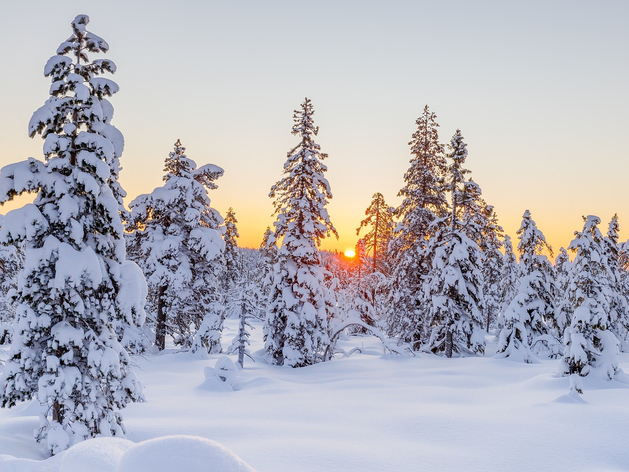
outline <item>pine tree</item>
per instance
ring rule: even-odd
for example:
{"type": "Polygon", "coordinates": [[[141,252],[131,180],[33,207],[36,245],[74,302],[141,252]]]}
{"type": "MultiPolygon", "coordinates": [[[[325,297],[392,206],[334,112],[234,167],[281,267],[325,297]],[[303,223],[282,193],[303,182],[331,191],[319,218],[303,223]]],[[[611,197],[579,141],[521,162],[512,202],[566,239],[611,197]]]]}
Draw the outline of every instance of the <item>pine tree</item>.
{"type": "Polygon", "coordinates": [[[500,289],[500,294],[501,305],[500,312],[504,314],[508,306],[517,294],[520,276],[520,272],[516,257],[514,252],[512,243],[509,235],[505,235],[503,243],[504,251],[500,289]]]}
{"type": "Polygon", "coordinates": [[[128,281],[141,289],[144,283],[135,265],[125,259],[125,247],[118,200],[121,190],[117,183],[117,160],[122,150],[122,136],[110,125],[113,109],[107,98],[119,90],[112,80],[97,76],[117,69],[107,58],[89,61],[88,53],[105,53],[109,48],[105,40],[86,30],[89,18],[79,14],[72,23],[72,34],[45,65],[44,74],[52,80],[49,99],[34,114],[29,124],[29,135],[41,134],[44,139],[44,161],[33,159],[3,167],[0,175],[1,201],[5,202],[24,192],[35,194],[34,202],[7,214],[0,231],[0,241],[5,244],[23,244],[25,260],[15,295],[17,315],[10,355],[0,382],[1,405],[6,407],[36,397],[42,406],[37,440],[46,439],[49,451],[55,454],[82,440],[99,435],[122,435],[124,431],[120,409],[130,402],[141,399],[141,388],[130,369],[128,355],[113,328],[136,327],[143,322],[143,299],[122,289],[128,281]]]}
{"type": "Polygon", "coordinates": [[[260,310],[258,303],[258,294],[257,289],[247,277],[247,271],[242,268],[243,264],[241,262],[241,272],[238,283],[234,284],[230,291],[230,300],[227,309],[228,316],[238,317],[239,321],[238,333],[234,338],[231,345],[228,350],[228,354],[238,354],[238,363],[243,369],[245,356],[253,359],[247,347],[251,344],[249,340],[250,334],[249,329],[254,329],[249,322],[250,319],[255,318],[255,313],[260,310]]]}
{"type": "Polygon", "coordinates": [[[504,236],[503,228],[498,224],[497,216],[493,206],[485,204],[481,214],[481,237],[478,243],[481,250],[482,260],[482,269],[484,285],[483,290],[485,303],[484,310],[485,329],[488,333],[490,328],[495,325],[501,313],[502,303],[502,289],[501,285],[503,272],[504,257],[501,251],[503,244],[501,240],[504,236]]]}
{"type": "Polygon", "coordinates": [[[467,350],[474,352],[484,352],[485,343],[482,316],[484,303],[483,292],[483,277],[481,265],[481,252],[476,242],[468,236],[477,232],[471,219],[465,217],[474,211],[471,207],[476,201],[465,178],[469,171],[463,168],[468,152],[459,129],[448,144],[451,151],[447,156],[453,161],[449,167],[449,186],[452,197],[452,208],[449,220],[449,228],[439,225],[442,229],[430,240],[429,245],[435,247],[431,273],[425,290],[431,303],[431,334],[427,349],[436,352],[442,352],[448,357],[452,357],[453,352],[461,353],[467,350]]]}
{"type": "Polygon", "coordinates": [[[218,230],[222,218],[210,205],[208,191],[217,187],[214,181],[223,174],[223,170],[215,165],[208,164],[198,168],[195,162],[185,156],[185,149],[178,140],[165,162],[164,185],[155,189],[152,193],[139,196],[131,202],[131,221],[126,230],[132,232],[129,244],[132,252],[143,269],[149,285],[149,311],[155,319],[155,345],[161,350],[165,349],[166,335],[172,335],[176,343],[188,348],[192,345],[195,327],[198,331],[212,332],[211,339],[201,343],[211,352],[220,352],[220,332],[222,328],[222,318],[218,301],[218,263],[224,247],[224,243],[218,230]]]}
{"type": "Polygon", "coordinates": [[[555,260],[555,283],[557,290],[556,304],[557,322],[558,331],[561,336],[570,325],[572,317],[572,310],[569,293],[569,287],[570,275],[572,264],[566,249],[562,247],[558,255],[555,260]]]}
{"type": "Polygon", "coordinates": [[[405,184],[398,194],[404,199],[394,214],[400,221],[390,245],[390,259],[393,268],[389,286],[390,310],[388,325],[389,334],[399,336],[402,341],[411,343],[414,349],[418,349],[424,339],[424,320],[427,316],[426,309],[427,305],[421,301],[422,286],[432,263],[430,256],[426,251],[426,243],[433,233],[433,223],[435,219],[447,216],[448,208],[444,186],[444,177],[447,172],[443,146],[439,142],[437,116],[426,106],[422,114],[416,121],[417,129],[409,143],[411,150],[410,166],[404,177],[405,184]]]}
{"type": "Polygon", "coordinates": [[[617,215],[614,215],[609,224],[607,234],[603,241],[605,260],[605,264],[609,275],[610,295],[610,320],[611,324],[610,328],[619,340],[626,341],[629,331],[629,305],[623,285],[623,280],[621,265],[621,248],[619,244],[619,224],[617,215]]]}
{"type": "Polygon", "coordinates": [[[366,218],[361,222],[356,234],[359,235],[362,228],[367,227],[371,228],[363,238],[365,251],[372,253],[372,271],[378,270],[384,273],[388,273],[388,252],[389,244],[393,236],[395,225],[393,219],[394,209],[387,205],[382,194],[378,192],[374,194],[370,205],[365,212],[366,218]]]}
{"type": "Polygon", "coordinates": [[[325,284],[325,277],[318,248],[320,241],[331,233],[338,236],[325,207],[332,195],[328,181],[323,175],[328,169],[322,162],[328,156],[320,151],[320,147],[313,139],[319,132],[313,121],[314,110],[311,101],[306,98],[294,115],[293,135],[300,135],[301,141],[297,146],[289,151],[284,166],[284,177],[271,188],[270,197],[274,199],[275,215],[275,239],[282,239],[275,268],[264,330],[265,350],[274,364],[300,367],[315,363],[320,359],[328,343],[327,323],[333,313],[335,301],[325,284]]]}
{"type": "Polygon", "coordinates": [[[235,216],[234,210],[230,207],[226,214],[223,225],[224,229],[223,238],[225,242],[225,247],[223,255],[224,263],[224,267],[223,274],[221,278],[225,293],[227,293],[233,284],[240,278],[238,273],[239,261],[237,239],[239,236],[236,225],[238,221],[235,216]]]}
{"type": "MultiPolygon", "coordinates": [[[[12,245],[6,246],[0,244],[0,345],[11,343],[12,334],[11,325],[15,318],[15,307],[10,293],[17,288],[17,276],[22,266],[23,258],[21,253],[16,246],[12,245]]],[[[3,215],[0,215],[0,228],[2,225],[3,215]]]]}
{"type": "Polygon", "coordinates": [[[547,257],[543,253],[546,249],[552,257],[552,249],[547,243],[543,234],[537,227],[527,209],[524,214],[522,223],[517,233],[519,238],[518,248],[520,255],[521,276],[518,285],[518,294],[512,302],[519,306],[510,308],[519,312],[528,334],[528,340],[532,350],[536,354],[544,354],[553,357],[560,356],[557,326],[555,311],[555,296],[556,290],[554,284],[553,269],[547,257]]]}
{"type": "Polygon", "coordinates": [[[610,330],[611,324],[610,315],[610,283],[605,262],[605,250],[603,237],[597,226],[601,222],[597,216],[584,217],[584,230],[575,233],[575,238],[568,248],[576,253],[570,280],[570,297],[574,313],[570,327],[566,331],[564,337],[564,356],[562,364],[562,372],[566,375],[586,376],[593,371],[599,371],[602,377],[611,380],[619,369],[618,358],[618,340],[610,330]]]}

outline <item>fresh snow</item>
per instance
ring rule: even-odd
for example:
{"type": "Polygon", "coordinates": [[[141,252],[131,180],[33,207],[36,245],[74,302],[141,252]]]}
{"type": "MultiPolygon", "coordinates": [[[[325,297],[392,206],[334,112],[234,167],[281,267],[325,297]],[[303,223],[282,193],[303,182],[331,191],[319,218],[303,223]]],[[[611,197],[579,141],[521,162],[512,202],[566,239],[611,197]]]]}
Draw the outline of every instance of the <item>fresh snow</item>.
{"type": "MultiPolygon", "coordinates": [[[[130,404],[123,412],[128,439],[101,438],[85,441],[45,461],[47,447],[32,440],[32,432],[38,427],[38,407],[31,401],[0,411],[0,468],[2,472],[146,471],[250,470],[224,447],[258,471],[388,471],[447,470],[486,471],[523,470],[629,470],[629,453],[625,437],[629,420],[628,384],[593,376],[582,378],[583,395],[570,394],[570,378],[556,375],[561,361],[540,359],[532,364],[492,358],[497,339],[488,337],[487,357],[445,358],[424,353],[412,358],[383,353],[382,344],[373,336],[345,338],[338,343],[347,352],[359,346],[361,353],[298,369],[267,365],[259,356],[263,346],[260,322],[256,322],[251,341],[255,363],[249,361],[229,379],[234,386],[227,386],[214,374],[220,365],[231,367],[222,354],[202,356],[167,348],[162,354],[134,358],[136,375],[143,382],[146,402],[130,404]],[[181,468],[183,458],[202,458],[204,469],[181,468]],[[221,459],[237,466],[212,469],[221,459]],[[135,468],[140,464],[151,464],[151,468],[135,468]]],[[[224,349],[238,330],[238,319],[227,319],[222,342],[224,349]]],[[[629,353],[620,354],[620,367],[629,370],[629,353]]],[[[7,359],[7,347],[0,349],[0,359],[7,359]]],[[[622,373],[617,378],[629,381],[622,373]]]]}

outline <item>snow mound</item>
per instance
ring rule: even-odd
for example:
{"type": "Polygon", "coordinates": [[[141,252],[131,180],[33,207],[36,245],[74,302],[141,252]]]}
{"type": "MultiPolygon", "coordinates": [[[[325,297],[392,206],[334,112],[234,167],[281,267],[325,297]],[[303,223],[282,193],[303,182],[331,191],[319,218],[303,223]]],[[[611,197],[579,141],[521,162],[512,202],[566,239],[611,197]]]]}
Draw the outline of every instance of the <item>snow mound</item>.
{"type": "Polygon", "coordinates": [[[103,437],[82,442],[70,448],[63,456],[59,472],[115,472],[118,465],[126,452],[134,446],[133,442],[121,438],[103,437]]]}
{"type": "Polygon", "coordinates": [[[230,358],[226,356],[222,356],[217,360],[214,368],[208,367],[204,368],[205,381],[201,384],[199,388],[207,390],[229,391],[233,390],[234,383],[237,372],[237,367],[230,358]]]}
{"type": "MultiPolygon", "coordinates": [[[[167,436],[145,441],[136,445],[126,452],[115,472],[170,472],[174,471],[197,472],[217,471],[226,472],[253,472],[252,468],[229,450],[218,443],[201,437],[180,435],[181,436],[167,436]]],[[[83,471],[92,469],[82,469],[83,471]]]]}

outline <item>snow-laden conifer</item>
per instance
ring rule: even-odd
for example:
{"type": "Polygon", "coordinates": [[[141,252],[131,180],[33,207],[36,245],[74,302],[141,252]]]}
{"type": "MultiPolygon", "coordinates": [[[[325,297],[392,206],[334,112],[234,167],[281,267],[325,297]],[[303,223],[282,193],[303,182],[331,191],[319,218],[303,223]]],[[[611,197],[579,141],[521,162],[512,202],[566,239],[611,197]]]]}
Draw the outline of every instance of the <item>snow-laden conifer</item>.
{"type": "Polygon", "coordinates": [[[522,223],[517,233],[519,238],[518,248],[520,255],[520,275],[517,294],[507,307],[505,313],[510,312],[513,318],[518,317],[527,330],[528,343],[533,353],[557,358],[561,353],[555,310],[555,291],[553,268],[544,252],[546,249],[552,257],[552,249],[547,243],[543,234],[537,227],[531,216],[530,211],[526,210],[524,214],[522,223]]]}
{"type": "Polygon", "coordinates": [[[463,168],[468,152],[459,129],[450,140],[448,157],[453,161],[449,167],[448,184],[452,197],[452,207],[448,227],[435,221],[440,229],[428,244],[435,249],[427,285],[424,289],[430,304],[430,338],[426,348],[434,352],[441,352],[451,358],[454,352],[461,353],[466,352],[483,353],[485,345],[482,314],[484,302],[481,252],[476,242],[467,235],[472,231],[471,220],[465,221],[464,217],[474,211],[471,207],[476,201],[465,176],[470,172],[463,168]]]}
{"type": "Polygon", "coordinates": [[[159,350],[164,349],[167,335],[172,335],[176,343],[190,348],[196,330],[204,332],[196,335],[204,337],[198,342],[211,352],[220,352],[220,332],[222,328],[222,318],[218,300],[218,277],[220,268],[217,263],[225,246],[218,229],[223,218],[211,207],[208,191],[217,187],[214,181],[223,174],[223,169],[210,163],[200,167],[185,155],[185,149],[178,139],[165,162],[164,185],[147,194],[140,195],[130,203],[131,219],[127,229],[132,232],[130,239],[130,248],[146,275],[149,287],[149,298],[148,309],[155,322],[155,343],[159,350]]]}
{"type": "MultiPolygon", "coordinates": [[[[510,235],[505,235],[503,243],[504,251],[500,289],[500,298],[501,302],[500,313],[504,314],[507,307],[515,297],[517,293],[520,276],[520,271],[513,247],[510,235]]],[[[503,324],[499,318],[497,326],[501,328],[503,324]]]]}
{"type": "Polygon", "coordinates": [[[556,305],[556,316],[558,332],[562,337],[565,330],[571,325],[572,311],[569,290],[570,274],[572,266],[569,256],[565,248],[561,247],[558,255],[555,260],[555,285],[557,290],[556,305]]]}
{"type": "Polygon", "coordinates": [[[365,211],[366,218],[361,222],[356,234],[359,235],[362,228],[370,228],[362,239],[364,243],[364,248],[367,253],[371,252],[372,262],[372,270],[388,273],[388,258],[389,244],[394,235],[395,223],[393,219],[394,209],[387,205],[382,194],[378,192],[373,195],[372,201],[369,206],[365,211]]]}
{"type": "Polygon", "coordinates": [[[221,280],[225,293],[227,293],[231,287],[240,277],[238,272],[239,264],[239,260],[237,240],[240,236],[236,225],[239,222],[236,218],[234,210],[230,207],[226,214],[223,225],[223,238],[225,242],[225,248],[223,254],[224,265],[221,280]]]}
{"type": "MultiPolygon", "coordinates": [[[[13,292],[17,287],[17,276],[23,264],[23,253],[14,245],[4,245],[0,244],[0,345],[11,343],[12,331],[11,326],[15,317],[15,305],[12,299],[13,292]]],[[[1,229],[4,215],[0,215],[0,227],[1,229]]]]}
{"type": "Polygon", "coordinates": [[[444,178],[447,166],[443,146],[439,143],[438,126],[435,115],[426,105],[422,114],[416,121],[417,129],[410,140],[411,153],[410,166],[404,176],[404,186],[397,195],[404,198],[395,213],[399,221],[390,245],[390,258],[392,266],[392,273],[390,281],[389,300],[390,311],[388,323],[388,330],[391,335],[399,336],[402,341],[411,343],[414,349],[419,349],[424,336],[424,320],[427,316],[427,305],[421,302],[422,287],[432,262],[426,251],[426,242],[432,234],[432,224],[436,218],[446,217],[448,208],[444,186],[444,178]]]}
{"type": "Polygon", "coordinates": [[[24,267],[21,271],[15,296],[17,315],[10,355],[0,382],[0,396],[3,407],[36,397],[42,407],[37,440],[47,440],[48,449],[55,454],[82,440],[99,435],[122,435],[124,431],[120,411],[127,403],[141,399],[141,388],[130,369],[128,354],[119,341],[143,322],[142,275],[133,263],[125,260],[125,247],[120,213],[121,189],[117,183],[118,159],[122,153],[123,137],[110,123],[114,111],[107,98],[119,90],[114,81],[98,75],[117,70],[108,59],[89,60],[88,53],[103,53],[110,49],[106,41],[85,29],[90,18],[79,14],[72,23],[72,34],[45,65],[44,74],[52,80],[49,99],[33,115],[29,124],[29,135],[41,134],[44,139],[44,160],[31,159],[4,167],[0,174],[0,199],[3,203],[24,192],[35,194],[34,202],[7,214],[0,230],[0,242],[7,244],[22,243],[24,248],[24,267]],[[136,287],[135,294],[124,289],[128,282],[136,287]]]}
{"type": "Polygon", "coordinates": [[[609,276],[610,300],[610,314],[611,330],[621,342],[622,348],[622,342],[626,341],[629,334],[629,304],[623,284],[623,280],[621,265],[621,247],[619,243],[619,224],[617,215],[614,215],[610,221],[608,228],[607,234],[603,241],[605,258],[605,263],[609,276]]]}
{"type": "Polygon", "coordinates": [[[576,374],[583,377],[596,370],[602,378],[611,380],[619,369],[618,350],[618,340],[611,331],[610,306],[610,297],[612,289],[608,275],[603,237],[598,227],[601,221],[598,217],[590,215],[585,217],[583,231],[575,233],[575,238],[568,248],[576,253],[571,273],[569,289],[573,312],[571,324],[564,334],[564,357],[562,361],[562,372],[566,375],[576,374]]]}
{"type": "Polygon", "coordinates": [[[253,360],[248,348],[250,344],[249,338],[250,334],[249,330],[253,328],[249,321],[251,319],[256,318],[255,314],[260,310],[258,288],[252,282],[248,272],[240,263],[239,278],[237,283],[233,284],[230,290],[229,302],[227,306],[227,316],[239,318],[239,324],[238,331],[226,353],[238,355],[238,364],[244,368],[244,357],[246,356],[253,360]]]}
{"type": "Polygon", "coordinates": [[[318,246],[324,237],[337,233],[329,218],[326,206],[332,195],[328,181],[323,175],[328,169],[322,162],[328,155],[321,152],[320,147],[313,139],[319,132],[313,121],[314,110],[311,101],[306,98],[300,109],[295,111],[292,133],[301,137],[300,143],[288,152],[283,178],[272,187],[270,197],[274,199],[275,213],[278,219],[274,222],[276,239],[282,239],[275,268],[264,329],[265,347],[267,354],[274,364],[295,367],[310,365],[320,360],[329,341],[327,329],[328,318],[332,316],[335,304],[334,298],[326,286],[318,246]]]}

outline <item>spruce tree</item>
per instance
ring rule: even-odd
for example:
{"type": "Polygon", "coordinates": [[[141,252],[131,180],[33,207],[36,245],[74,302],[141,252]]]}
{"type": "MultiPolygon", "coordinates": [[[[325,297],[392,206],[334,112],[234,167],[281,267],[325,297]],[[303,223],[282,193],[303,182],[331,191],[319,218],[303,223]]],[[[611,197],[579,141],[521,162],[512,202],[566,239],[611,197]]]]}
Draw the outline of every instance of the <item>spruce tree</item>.
{"type": "MultiPolygon", "coordinates": [[[[526,330],[526,349],[530,348],[534,354],[541,354],[551,357],[558,357],[561,353],[556,315],[555,298],[556,293],[554,271],[552,266],[543,252],[547,250],[552,257],[552,249],[547,243],[543,234],[532,219],[529,210],[525,210],[522,223],[517,233],[520,240],[518,246],[520,254],[520,277],[517,284],[518,291],[505,310],[505,325],[503,329],[510,330],[515,323],[522,323],[526,330]],[[507,317],[512,318],[508,325],[506,322],[507,317]]],[[[498,351],[506,349],[503,345],[498,351]]],[[[501,333],[501,339],[506,337],[501,333]]]]}
{"type": "Polygon", "coordinates": [[[583,231],[575,233],[575,239],[571,242],[569,249],[576,252],[570,279],[569,291],[573,312],[571,324],[564,334],[564,357],[562,363],[562,372],[566,375],[577,375],[583,377],[597,370],[603,378],[611,380],[619,369],[618,358],[618,340],[611,331],[610,306],[610,283],[605,262],[605,250],[603,237],[598,227],[601,221],[598,217],[590,215],[585,217],[583,231]]]}
{"type": "Polygon", "coordinates": [[[274,199],[275,215],[275,240],[282,239],[275,266],[264,331],[266,353],[274,364],[295,367],[310,365],[320,360],[328,342],[327,322],[334,312],[335,300],[325,284],[325,276],[318,247],[324,237],[337,233],[329,218],[326,206],[332,195],[328,181],[323,175],[328,169],[322,162],[328,155],[321,152],[320,147],[313,139],[319,132],[313,121],[314,110],[311,101],[307,98],[295,112],[292,134],[301,137],[300,143],[288,152],[282,179],[273,186],[269,195],[274,199]]]}
{"type": "Polygon", "coordinates": [[[482,315],[484,305],[482,263],[481,252],[477,244],[469,235],[476,232],[473,221],[468,218],[462,219],[474,212],[476,187],[470,186],[464,176],[470,172],[463,168],[468,152],[460,130],[457,130],[449,145],[450,152],[447,156],[453,161],[449,167],[449,180],[448,184],[452,197],[452,208],[449,218],[449,227],[442,226],[436,219],[437,227],[441,228],[429,243],[429,247],[435,247],[432,267],[425,290],[431,306],[430,319],[431,333],[427,348],[434,352],[441,352],[451,358],[454,352],[484,352],[485,344],[482,315]]]}
{"type": "MultiPolygon", "coordinates": [[[[12,334],[11,324],[13,323],[15,316],[15,304],[13,303],[11,294],[17,287],[17,276],[23,264],[23,256],[20,250],[15,245],[9,245],[5,246],[0,244],[0,345],[9,344],[11,340],[12,334]]],[[[1,229],[4,215],[0,215],[0,227],[1,229]]]]}
{"type": "Polygon", "coordinates": [[[510,235],[505,235],[503,243],[504,251],[504,255],[502,267],[500,289],[500,300],[501,304],[500,309],[500,313],[504,314],[507,307],[515,297],[517,294],[520,275],[520,271],[513,247],[510,235]]]}
{"type": "Polygon", "coordinates": [[[555,260],[555,284],[557,289],[556,306],[556,315],[558,331],[561,336],[570,325],[572,316],[572,310],[569,293],[569,284],[572,265],[566,249],[562,247],[558,255],[555,260]]]}
{"type": "Polygon", "coordinates": [[[610,299],[610,312],[611,330],[619,340],[626,341],[629,331],[629,304],[623,284],[623,280],[621,265],[621,247],[619,243],[619,224],[617,215],[614,215],[610,221],[608,228],[607,234],[603,241],[605,260],[609,279],[610,299]]]}
{"type": "Polygon", "coordinates": [[[132,232],[129,243],[131,250],[146,275],[149,287],[149,311],[155,322],[155,343],[158,349],[164,350],[167,335],[172,335],[176,343],[188,348],[192,345],[195,329],[199,331],[204,327],[205,339],[201,342],[209,352],[220,352],[220,332],[222,328],[222,318],[218,295],[219,262],[224,247],[224,243],[219,232],[219,225],[222,219],[216,210],[210,207],[209,190],[217,188],[214,181],[223,174],[223,170],[215,165],[208,164],[198,168],[195,162],[185,155],[185,149],[178,139],[165,162],[164,185],[155,189],[152,193],[139,196],[131,202],[131,220],[126,230],[132,232]]]}
{"type": "Polygon", "coordinates": [[[239,262],[237,239],[239,236],[237,226],[238,221],[235,216],[234,210],[230,207],[226,214],[223,225],[224,230],[223,237],[225,243],[225,247],[223,255],[224,265],[223,274],[221,280],[226,294],[232,286],[240,277],[238,272],[239,262]]]}
{"type": "Polygon", "coordinates": [[[0,383],[0,401],[6,407],[36,397],[42,407],[37,440],[46,440],[49,451],[55,454],[82,440],[99,435],[122,435],[124,431],[120,410],[129,402],[141,399],[141,388],[130,369],[129,355],[120,343],[116,328],[136,327],[143,322],[143,299],[122,289],[123,284],[130,282],[141,289],[144,282],[135,265],[125,260],[125,246],[118,198],[122,189],[117,185],[118,159],[122,151],[122,136],[110,123],[113,109],[107,98],[119,90],[114,81],[98,75],[116,70],[114,63],[106,59],[89,60],[88,53],[105,53],[110,48],[104,40],[86,29],[89,19],[86,15],[78,15],[71,24],[73,34],[58,47],[57,54],[46,63],[44,74],[52,80],[49,99],[34,114],[29,124],[29,135],[41,134],[44,140],[44,161],[33,159],[3,167],[0,175],[1,201],[5,202],[26,191],[35,195],[34,202],[7,214],[0,231],[0,241],[5,244],[23,244],[25,258],[15,295],[16,319],[11,350],[0,383]]]}
{"type": "Polygon", "coordinates": [[[404,198],[394,214],[399,220],[394,237],[390,245],[390,258],[393,269],[390,281],[389,300],[390,310],[388,324],[389,334],[399,336],[402,341],[410,343],[414,349],[418,349],[425,338],[424,332],[426,328],[424,321],[427,316],[427,304],[422,302],[422,288],[432,263],[430,256],[426,250],[426,242],[433,234],[433,222],[448,215],[448,207],[444,185],[444,177],[447,172],[443,145],[439,144],[438,125],[435,114],[426,106],[422,114],[416,121],[417,128],[409,144],[412,156],[409,168],[404,176],[404,186],[397,195],[404,198]]]}
{"type": "Polygon", "coordinates": [[[364,246],[366,253],[371,252],[372,262],[372,269],[374,272],[377,270],[384,273],[388,273],[388,252],[389,244],[393,236],[395,225],[393,218],[394,209],[387,205],[382,194],[378,192],[374,194],[371,203],[365,212],[366,218],[361,222],[356,234],[359,235],[362,228],[367,227],[371,228],[363,238],[364,246]]]}

